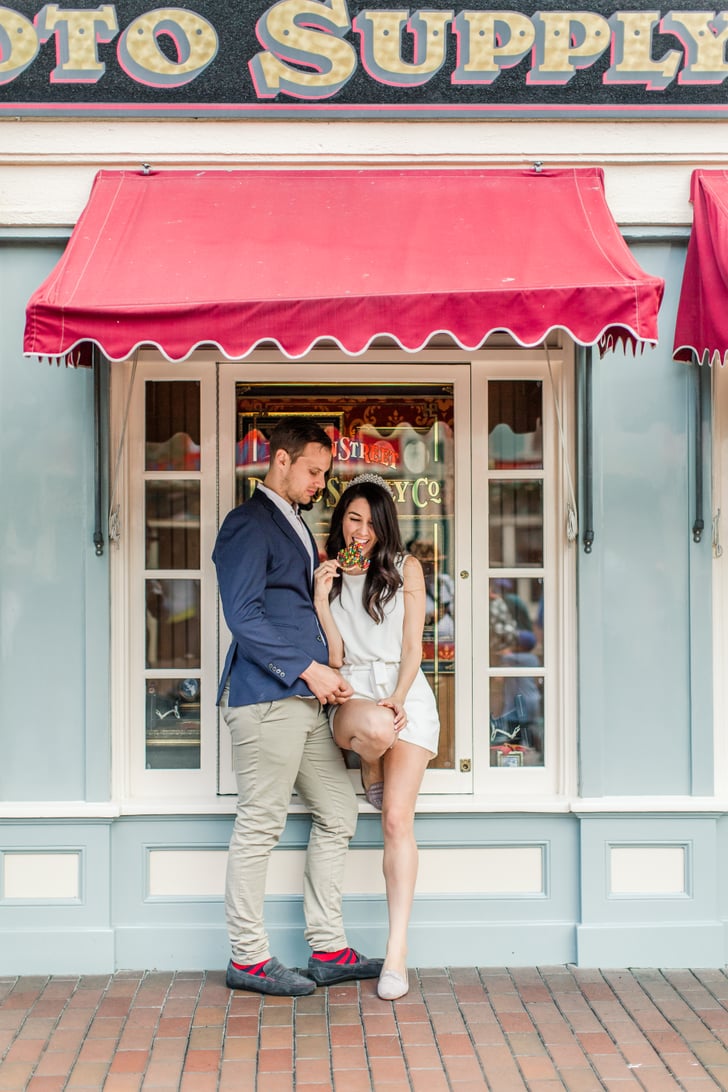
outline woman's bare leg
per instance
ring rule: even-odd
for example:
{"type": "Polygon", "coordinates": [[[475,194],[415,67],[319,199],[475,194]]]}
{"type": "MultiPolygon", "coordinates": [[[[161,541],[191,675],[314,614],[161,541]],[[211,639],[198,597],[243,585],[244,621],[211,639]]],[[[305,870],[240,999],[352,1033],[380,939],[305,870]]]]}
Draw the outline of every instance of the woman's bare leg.
{"type": "Polygon", "coordinates": [[[418,865],[418,851],[414,833],[414,820],[415,806],[425,770],[432,757],[429,751],[398,738],[395,746],[386,753],[384,760],[384,787],[382,822],[384,847],[383,862],[389,917],[389,934],[383,969],[394,971],[406,978],[407,956],[407,935],[415,889],[418,865]]]}
{"type": "Polygon", "coordinates": [[[337,709],[333,728],[334,740],[340,748],[353,751],[360,757],[362,782],[365,792],[383,781],[382,755],[390,748],[397,737],[394,728],[394,716],[391,709],[368,699],[352,698],[337,709]]]}

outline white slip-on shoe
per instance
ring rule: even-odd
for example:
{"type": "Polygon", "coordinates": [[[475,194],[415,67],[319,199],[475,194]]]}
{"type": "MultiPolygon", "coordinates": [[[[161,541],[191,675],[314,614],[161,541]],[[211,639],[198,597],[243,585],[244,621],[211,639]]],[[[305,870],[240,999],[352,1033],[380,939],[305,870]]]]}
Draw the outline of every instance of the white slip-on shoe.
{"type": "Polygon", "coordinates": [[[377,989],[377,995],[382,999],[392,1001],[402,997],[408,993],[409,989],[409,983],[407,978],[394,971],[388,970],[384,970],[378,980],[377,989]]]}

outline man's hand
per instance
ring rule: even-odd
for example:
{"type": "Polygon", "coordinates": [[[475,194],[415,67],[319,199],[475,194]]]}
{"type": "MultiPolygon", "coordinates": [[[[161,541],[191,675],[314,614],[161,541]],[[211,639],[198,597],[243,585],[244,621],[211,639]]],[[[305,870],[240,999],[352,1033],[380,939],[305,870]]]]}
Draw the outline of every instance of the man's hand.
{"type": "Polygon", "coordinates": [[[308,668],[301,673],[301,677],[314,695],[323,704],[341,704],[353,695],[353,689],[337,671],[327,665],[312,661],[308,668]]]}

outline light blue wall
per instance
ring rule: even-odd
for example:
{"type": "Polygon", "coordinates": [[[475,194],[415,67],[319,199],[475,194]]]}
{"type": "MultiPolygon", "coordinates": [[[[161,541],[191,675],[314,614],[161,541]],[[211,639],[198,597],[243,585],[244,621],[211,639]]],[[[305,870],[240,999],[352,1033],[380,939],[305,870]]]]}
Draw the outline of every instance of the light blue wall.
{"type": "MultiPolygon", "coordinates": [[[[408,938],[412,966],[528,966],[577,962],[581,966],[723,967],[728,949],[728,907],[720,862],[726,855],[727,817],[711,814],[605,813],[568,815],[418,815],[415,836],[423,849],[527,846],[542,851],[542,890],[521,893],[498,890],[497,877],[490,875],[479,892],[468,877],[467,891],[459,891],[456,879],[449,894],[417,892],[408,938]],[[616,847],[650,850],[679,849],[684,855],[683,886],[670,871],[663,889],[614,890],[609,853],[616,847]]],[[[5,823],[0,851],[0,873],[3,853],[61,852],[79,855],[79,897],[51,899],[0,897],[0,946],[5,974],[108,973],[115,969],[208,969],[225,967],[229,954],[222,895],[151,895],[149,856],[151,850],[221,851],[228,845],[232,817],[180,815],[5,823]]],[[[300,895],[271,895],[266,901],[266,922],[276,955],[291,966],[307,959],[300,895]]],[[[349,942],[370,954],[383,952],[386,941],[386,908],[382,894],[371,892],[345,898],[344,915],[349,942]]],[[[362,814],[350,852],[381,848],[380,817],[362,814]]],[[[304,850],[310,822],[304,816],[292,815],[281,839],[282,850],[304,850]]]]}
{"type": "MultiPolygon", "coordinates": [[[[672,331],[684,252],[682,244],[635,247],[639,263],[669,280],[659,349],[634,358],[617,352],[593,363],[595,545],[590,556],[579,549],[579,731],[581,792],[585,796],[710,793],[712,786],[710,602],[710,501],[706,487],[704,542],[693,543],[695,460],[695,370],[671,362],[672,331]]],[[[60,241],[32,245],[0,239],[0,800],[107,800],[109,781],[108,550],[98,559],[92,543],[94,503],[93,375],[23,360],[21,347],[24,304],[63,249],[60,241]]],[[[417,840],[422,847],[531,845],[542,850],[544,891],[526,895],[451,892],[447,897],[418,894],[412,916],[411,957],[415,965],[578,963],[582,965],[724,965],[728,948],[728,897],[721,864],[728,840],[726,815],[577,813],[571,815],[418,815],[417,840]],[[609,852],[612,845],[647,847],[684,846],[688,879],[684,894],[615,896],[610,889],[609,852]]],[[[3,822],[0,855],[13,852],[78,853],[81,882],[78,899],[64,900],[12,899],[0,889],[0,950],[13,956],[6,973],[105,973],[123,967],[223,967],[228,955],[222,899],[159,899],[148,896],[148,847],[223,848],[228,842],[231,816],[15,819],[3,822]]],[[[351,942],[370,952],[381,951],[387,927],[384,899],[368,895],[346,900],[345,914],[351,942]]],[[[268,913],[278,955],[291,963],[304,959],[300,898],[269,898],[268,913]]],[[[362,816],[352,850],[381,845],[379,818],[362,816]]],[[[283,848],[303,848],[308,821],[293,815],[282,840],[283,848]]],[[[709,483],[708,437],[704,449],[705,481],[709,483]]]]}
{"type": "Polygon", "coordinates": [[[32,244],[4,239],[0,240],[0,718],[0,800],[98,800],[108,797],[109,773],[108,662],[109,599],[106,556],[97,558],[92,542],[94,509],[93,378],[91,370],[74,371],[22,358],[23,317],[28,298],[62,254],[64,239],[32,244]]]}
{"type": "MultiPolygon", "coordinates": [[[[641,265],[667,279],[659,348],[635,357],[616,351],[593,364],[595,545],[590,556],[579,551],[580,776],[583,795],[704,793],[712,791],[710,679],[710,503],[706,496],[707,529],[701,544],[692,542],[694,463],[694,368],[675,364],[669,357],[685,247],[660,243],[635,247],[641,265]]],[[[73,372],[22,358],[22,329],[26,300],[63,250],[63,240],[33,245],[0,239],[0,511],[0,706],[3,761],[0,765],[0,799],[106,799],[109,781],[107,556],[96,558],[93,547],[93,378],[90,371],[73,372]]]]}
{"type": "Polygon", "coordinates": [[[581,816],[580,851],[582,886],[581,920],[576,929],[578,965],[606,967],[647,966],[720,967],[726,962],[726,934],[725,907],[721,907],[719,879],[722,873],[718,823],[714,814],[655,813],[593,814],[581,816]],[[647,853],[678,849],[683,856],[683,884],[671,891],[650,891],[649,881],[642,892],[613,890],[610,851],[619,848],[633,848],[647,853]]]}
{"type": "MultiPolygon", "coordinates": [[[[663,243],[635,246],[635,257],[645,269],[667,279],[667,292],[660,315],[660,345],[635,356],[618,351],[592,361],[595,543],[589,555],[579,548],[579,705],[580,789],[583,796],[711,793],[712,787],[710,616],[710,499],[706,488],[705,513],[707,529],[700,544],[693,543],[695,460],[695,369],[672,361],[671,355],[676,307],[684,260],[684,245],[663,243]]],[[[706,432],[705,481],[710,483],[706,432]]]]}

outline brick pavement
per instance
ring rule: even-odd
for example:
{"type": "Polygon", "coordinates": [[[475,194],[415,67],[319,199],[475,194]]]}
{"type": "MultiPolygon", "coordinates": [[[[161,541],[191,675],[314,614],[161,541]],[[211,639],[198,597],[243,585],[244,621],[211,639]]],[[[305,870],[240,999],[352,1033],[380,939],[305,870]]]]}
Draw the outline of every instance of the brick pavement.
{"type": "Polygon", "coordinates": [[[0,977],[0,1092],[55,1092],[88,1089],[122,1092],[175,1089],[181,1092],[453,1092],[553,1092],[591,1092],[598,1089],[702,1092],[728,1088],[728,976],[724,970],[592,970],[558,967],[419,969],[412,972],[409,996],[393,1004],[377,999],[374,982],[341,985],[295,1000],[229,992],[222,972],[124,972],[103,976],[0,977]]]}

